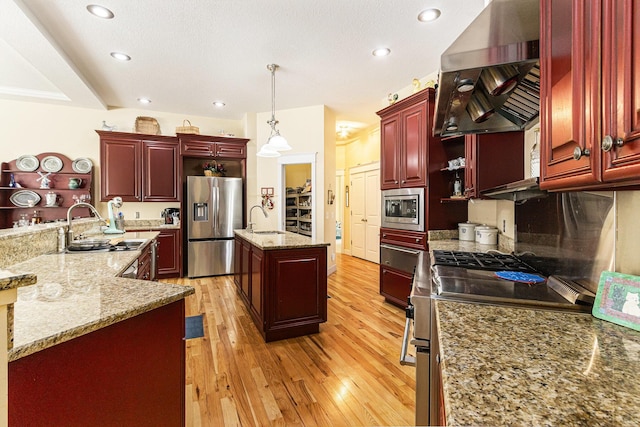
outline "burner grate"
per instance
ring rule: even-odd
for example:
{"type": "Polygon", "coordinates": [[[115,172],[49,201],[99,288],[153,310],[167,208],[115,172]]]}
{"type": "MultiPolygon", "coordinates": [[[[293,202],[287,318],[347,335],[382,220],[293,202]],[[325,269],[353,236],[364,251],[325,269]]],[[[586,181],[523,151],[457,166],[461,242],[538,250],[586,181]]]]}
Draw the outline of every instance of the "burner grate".
{"type": "Polygon", "coordinates": [[[447,251],[436,250],[433,253],[433,265],[438,265],[459,267],[495,271],[535,272],[535,269],[523,262],[515,256],[507,254],[480,253],[476,252],[447,251]]]}

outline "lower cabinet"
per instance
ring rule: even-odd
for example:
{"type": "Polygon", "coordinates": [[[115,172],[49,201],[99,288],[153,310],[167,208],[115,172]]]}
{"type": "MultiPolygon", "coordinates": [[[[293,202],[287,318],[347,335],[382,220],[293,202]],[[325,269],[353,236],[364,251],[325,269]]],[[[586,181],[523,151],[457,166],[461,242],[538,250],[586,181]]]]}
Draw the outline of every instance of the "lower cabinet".
{"type": "Polygon", "coordinates": [[[152,242],[143,249],[141,254],[138,259],[137,279],[142,280],[152,280],[158,276],[154,272],[153,277],[151,270],[153,266],[151,261],[152,251],[152,246],[157,243],[152,242]]]}
{"type": "Polygon", "coordinates": [[[409,273],[386,266],[380,264],[380,294],[384,296],[386,301],[399,307],[406,308],[407,304],[407,298],[409,297],[411,290],[413,275],[409,273]]]}
{"type": "Polygon", "coordinates": [[[235,261],[236,271],[234,279],[238,292],[246,306],[256,326],[266,342],[310,334],[319,332],[319,324],[327,321],[327,250],[325,246],[297,248],[264,250],[243,239],[236,236],[235,243],[235,261]]]}
{"type": "Polygon", "coordinates": [[[157,238],[158,245],[157,252],[157,277],[160,279],[164,278],[177,277],[181,277],[181,243],[180,230],[176,229],[155,229],[151,231],[157,231],[160,233],[157,238]]]}
{"type": "Polygon", "coordinates": [[[184,300],[180,300],[15,360],[8,364],[8,426],[182,426],[185,421],[185,317],[184,300]]]}

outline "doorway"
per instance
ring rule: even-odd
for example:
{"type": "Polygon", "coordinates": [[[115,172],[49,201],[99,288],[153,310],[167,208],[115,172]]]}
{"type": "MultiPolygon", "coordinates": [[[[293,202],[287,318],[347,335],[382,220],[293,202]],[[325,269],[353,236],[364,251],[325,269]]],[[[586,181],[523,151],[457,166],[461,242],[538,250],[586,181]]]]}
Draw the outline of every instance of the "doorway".
{"type": "Polygon", "coordinates": [[[380,213],[381,209],[380,194],[380,179],[379,162],[352,168],[350,172],[350,201],[351,215],[350,219],[351,243],[351,255],[363,259],[373,262],[379,263],[380,252],[379,245],[380,213]]]}
{"type": "Polygon", "coordinates": [[[344,213],[345,205],[343,191],[345,188],[345,184],[344,169],[336,170],[335,200],[336,218],[336,253],[342,253],[342,241],[344,234],[344,213]]]}
{"type": "Polygon", "coordinates": [[[313,238],[317,236],[316,208],[317,202],[315,195],[316,179],[316,154],[299,154],[297,155],[282,156],[278,158],[278,179],[279,187],[276,193],[281,195],[278,212],[279,229],[293,232],[313,238]]]}

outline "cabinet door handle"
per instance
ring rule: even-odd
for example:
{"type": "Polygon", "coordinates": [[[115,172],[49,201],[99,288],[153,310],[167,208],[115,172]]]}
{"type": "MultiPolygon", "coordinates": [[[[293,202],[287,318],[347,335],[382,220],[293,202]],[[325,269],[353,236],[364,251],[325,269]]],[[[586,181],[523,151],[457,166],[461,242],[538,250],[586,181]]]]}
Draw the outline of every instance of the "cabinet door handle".
{"type": "Polygon", "coordinates": [[[601,147],[604,152],[608,152],[612,150],[614,147],[622,147],[624,144],[624,140],[621,138],[617,138],[614,140],[610,135],[606,135],[603,139],[601,147]]]}
{"type": "Polygon", "coordinates": [[[403,180],[400,182],[405,183],[406,183],[406,180],[403,180]]]}
{"type": "Polygon", "coordinates": [[[383,238],[386,238],[387,236],[388,235],[383,233],[383,238]]]}
{"type": "Polygon", "coordinates": [[[573,152],[573,159],[576,160],[580,160],[583,156],[587,157],[591,154],[589,149],[583,149],[580,147],[575,147],[574,151],[573,152]]]}
{"type": "Polygon", "coordinates": [[[393,182],[396,184],[398,184],[398,181],[396,180],[393,182]]]}
{"type": "Polygon", "coordinates": [[[416,238],[415,241],[417,243],[421,242],[420,241],[420,238],[416,238]]]}

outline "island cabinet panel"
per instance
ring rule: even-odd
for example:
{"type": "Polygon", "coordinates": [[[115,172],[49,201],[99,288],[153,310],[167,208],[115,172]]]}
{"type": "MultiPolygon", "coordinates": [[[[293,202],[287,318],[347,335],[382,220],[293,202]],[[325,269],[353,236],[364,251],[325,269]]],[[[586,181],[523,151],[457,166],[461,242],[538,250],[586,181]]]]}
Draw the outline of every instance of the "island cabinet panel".
{"type": "Polygon", "coordinates": [[[234,276],[238,292],[247,307],[256,326],[266,342],[289,338],[319,332],[319,324],[327,321],[327,281],[326,246],[283,249],[263,250],[236,235],[235,249],[240,258],[235,265],[241,270],[234,276]]]}
{"type": "Polygon", "coordinates": [[[256,247],[251,250],[251,259],[250,263],[251,267],[250,292],[250,296],[249,305],[254,317],[259,319],[263,317],[263,295],[262,290],[263,282],[262,278],[263,258],[263,251],[258,250],[256,247]]]}
{"type": "Polygon", "coordinates": [[[180,300],[156,309],[13,361],[9,363],[8,426],[183,426],[185,422],[185,320],[184,300],[180,300]]]}
{"type": "Polygon", "coordinates": [[[586,2],[579,0],[541,0],[541,37],[540,41],[541,61],[541,188],[553,190],[611,189],[623,186],[637,186],[640,182],[640,66],[640,3],[636,0],[606,0],[586,2]]]}

